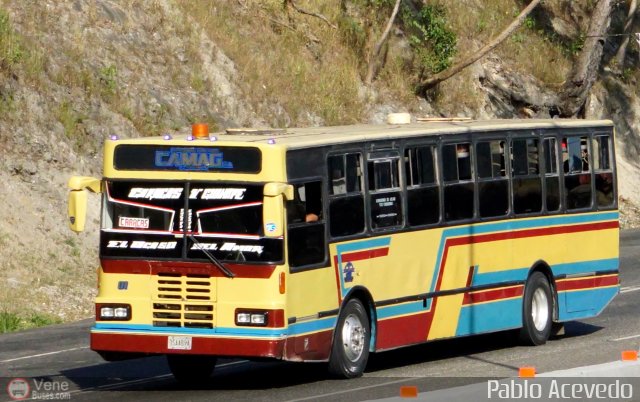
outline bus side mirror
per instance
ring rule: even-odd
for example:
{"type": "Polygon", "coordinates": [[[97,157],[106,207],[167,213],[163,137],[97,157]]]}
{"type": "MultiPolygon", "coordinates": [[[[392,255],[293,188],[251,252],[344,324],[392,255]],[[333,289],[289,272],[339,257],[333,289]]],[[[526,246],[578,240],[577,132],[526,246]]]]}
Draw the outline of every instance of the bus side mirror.
{"type": "Polygon", "coordinates": [[[284,232],[284,199],[292,200],[294,196],[294,189],[292,185],[283,183],[272,182],[265,184],[264,190],[263,215],[263,230],[267,238],[278,238],[283,236],[284,232]]]}
{"type": "Polygon", "coordinates": [[[69,192],[68,209],[68,216],[71,230],[77,233],[84,231],[87,208],[87,192],[84,190],[73,190],[69,192]]]}
{"type": "Polygon", "coordinates": [[[101,184],[100,180],[92,177],[87,177],[75,176],[69,179],[68,186],[70,189],[68,204],[68,216],[71,230],[77,233],[84,231],[86,219],[87,205],[87,189],[95,193],[101,193],[101,184]]]}
{"type": "Polygon", "coordinates": [[[284,202],[283,195],[281,194],[276,196],[265,196],[263,206],[263,227],[265,236],[269,238],[278,238],[283,236],[284,230],[283,225],[284,219],[284,202]]]}

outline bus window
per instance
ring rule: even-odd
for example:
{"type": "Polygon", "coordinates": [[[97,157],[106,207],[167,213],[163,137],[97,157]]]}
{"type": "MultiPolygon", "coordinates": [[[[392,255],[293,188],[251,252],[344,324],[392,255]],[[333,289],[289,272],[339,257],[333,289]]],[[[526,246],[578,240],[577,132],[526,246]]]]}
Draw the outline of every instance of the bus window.
{"type": "Polygon", "coordinates": [[[476,160],[478,176],[479,212],[480,217],[492,217],[506,215],[509,209],[508,186],[508,180],[505,169],[504,141],[494,141],[480,142],[476,144],[476,160]]]}
{"type": "Polygon", "coordinates": [[[593,166],[595,174],[596,202],[599,207],[605,207],[612,206],[614,201],[613,184],[613,174],[611,166],[611,159],[610,154],[611,148],[610,141],[610,137],[606,135],[597,135],[592,140],[592,144],[593,166]]]}
{"type": "Polygon", "coordinates": [[[445,220],[452,221],[472,218],[474,211],[474,187],[470,161],[471,157],[470,147],[470,143],[460,143],[456,144],[442,145],[442,154],[443,174],[445,182],[444,195],[444,204],[445,220]]]}
{"type": "Polygon", "coordinates": [[[329,192],[331,196],[329,202],[329,212],[330,234],[334,237],[339,237],[351,235],[363,232],[365,219],[364,210],[364,197],[362,193],[362,174],[361,163],[362,155],[359,153],[347,153],[349,154],[335,155],[328,157],[328,172],[331,179],[329,186],[329,192]]]}
{"type": "Polygon", "coordinates": [[[565,197],[566,205],[568,210],[588,208],[592,205],[592,200],[591,179],[588,146],[587,137],[575,137],[565,137],[563,140],[563,154],[565,178],[565,197]]]}
{"type": "Polygon", "coordinates": [[[407,213],[408,217],[409,225],[414,226],[429,224],[438,222],[440,217],[439,187],[436,178],[434,162],[434,146],[420,146],[422,147],[408,148],[405,152],[405,173],[407,185],[408,209],[407,213]]]}
{"type": "Polygon", "coordinates": [[[320,180],[294,185],[294,200],[287,201],[288,231],[287,241],[289,253],[289,263],[292,268],[320,263],[325,260],[325,232],[322,211],[322,189],[320,180]]]}
{"type": "Polygon", "coordinates": [[[555,138],[545,138],[543,142],[544,151],[545,167],[546,202],[546,211],[553,212],[560,210],[560,185],[558,167],[558,163],[557,142],[555,138]]]}
{"type": "Polygon", "coordinates": [[[375,229],[402,225],[403,222],[401,193],[399,187],[399,159],[396,155],[396,158],[374,159],[368,161],[368,173],[370,197],[371,219],[371,227],[375,229]]]}
{"type": "Polygon", "coordinates": [[[513,209],[516,214],[525,214],[539,212],[542,210],[542,192],[541,179],[539,175],[538,139],[514,139],[512,142],[512,163],[513,185],[513,209]]]}

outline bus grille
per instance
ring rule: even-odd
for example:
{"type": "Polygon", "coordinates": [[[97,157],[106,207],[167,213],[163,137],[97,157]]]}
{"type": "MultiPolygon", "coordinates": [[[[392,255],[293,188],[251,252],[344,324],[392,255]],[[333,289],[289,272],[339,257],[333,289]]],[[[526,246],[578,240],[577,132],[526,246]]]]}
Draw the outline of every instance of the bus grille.
{"type": "Polygon", "coordinates": [[[158,273],[155,287],[153,307],[153,326],[160,327],[214,328],[213,302],[215,298],[213,285],[210,277],[206,275],[183,275],[176,273],[158,273]]]}

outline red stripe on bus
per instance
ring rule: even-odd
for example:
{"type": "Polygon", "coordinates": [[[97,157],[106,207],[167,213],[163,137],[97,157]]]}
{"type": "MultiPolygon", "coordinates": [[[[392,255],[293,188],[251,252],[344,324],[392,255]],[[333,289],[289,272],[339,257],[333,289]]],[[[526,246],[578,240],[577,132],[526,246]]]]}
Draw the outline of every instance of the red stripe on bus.
{"type": "Polygon", "coordinates": [[[561,280],[557,281],[556,286],[558,291],[577,290],[582,289],[586,289],[609,286],[615,286],[619,284],[619,280],[618,275],[613,275],[611,276],[594,276],[586,278],[573,279],[565,280],[561,280]]]}
{"type": "Polygon", "coordinates": [[[449,239],[448,238],[446,246],[454,246],[471,244],[495,241],[511,239],[515,239],[563,234],[590,231],[613,229],[619,227],[619,221],[609,221],[590,224],[586,224],[566,226],[561,226],[545,228],[522,230],[479,235],[474,235],[449,239]]]}
{"type": "Polygon", "coordinates": [[[376,350],[378,351],[396,348],[402,346],[426,342],[425,334],[428,333],[433,318],[433,314],[427,313],[420,313],[418,314],[382,320],[377,321],[376,350]]]}
{"type": "Polygon", "coordinates": [[[517,297],[522,296],[524,287],[523,285],[519,285],[521,286],[510,287],[498,289],[494,289],[485,291],[479,291],[471,293],[465,293],[463,301],[463,305],[467,305],[475,303],[494,301],[502,299],[517,297]]]}
{"type": "Polygon", "coordinates": [[[341,254],[341,258],[342,262],[349,262],[369,259],[386,256],[388,255],[389,249],[388,247],[382,248],[368,250],[349,253],[345,253],[341,254]]]}
{"type": "Polygon", "coordinates": [[[320,332],[291,337],[287,338],[284,352],[286,360],[295,361],[307,360],[312,361],[324,361],[328,360],[331,351],[331,347],[333,339],[333,330],[328,330],[320,332]]]}
{"type": "Polygon", "coordinates": [[[192,336],[192,348],[188,350],[176,350],[168,349],[168,335],[125,334],[117,333],[102,333],[92,332],[90,337],[92,350],[97,351],[130,352],[157,354],[175,353],[186,354],[194,354],[224,356],[238,356],[282,358],[284,350],[284,340],[233,339],[233,338],[204,337],[192,336]]]}
{"type": "MultiPolygon", "coordinates": [[[[225,275],[211,263],[168,261],[128,260],[101,259],[102,270],[106,273],[156,275],[159,273],[165,273],[185,275],[207,275],[211,277],[224,277],[225,275]]],[[[235,274],[239,278],[256,278],[265,279],[270,278],[276,267],[275,265],[257,265],[235,264],[224,263],[225,267],[235,274]]]]}

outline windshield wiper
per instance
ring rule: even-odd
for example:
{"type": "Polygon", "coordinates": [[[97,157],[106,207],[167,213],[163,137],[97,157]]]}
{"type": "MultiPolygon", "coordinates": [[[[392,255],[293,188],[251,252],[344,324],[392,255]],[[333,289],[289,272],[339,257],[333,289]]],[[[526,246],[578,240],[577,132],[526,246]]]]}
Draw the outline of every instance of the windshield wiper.
{"type": "Polygon", "coordinates": [[[201,243],[191,234],[188,234],[189,239],[191,239],[208,258],[216,267],[228,277],[231,278],[235,277],[235,274],[229,270],[215,257],[210,253],[205,248],[201,247],[201,243]]]}

